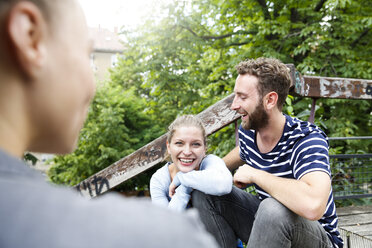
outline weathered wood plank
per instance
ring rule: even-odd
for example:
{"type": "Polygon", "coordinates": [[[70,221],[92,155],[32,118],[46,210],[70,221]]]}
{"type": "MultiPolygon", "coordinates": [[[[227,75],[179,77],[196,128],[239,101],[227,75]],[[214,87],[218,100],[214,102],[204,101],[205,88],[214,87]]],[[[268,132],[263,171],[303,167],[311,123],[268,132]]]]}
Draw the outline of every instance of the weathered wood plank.
{"type": "MultiPolygon", "coordinates": [[[[166,155],[166,133],[160,137],[129,155],[116,162],[75,186],[78,191],[84,196],[93,197],[102,194],[110,189],[148,169],[156,165],[164,160],[166,155]]],[[[206,109],[198,115],[205,126],[208,135],[215,132],[236,120],[240,117],[236,112],[231,110],[230,107],[234,97],[234,95],[232,94],[206,109]]]]}
{"type": "Polygon", "coordinates": [[[351,232],[355,233],[361,236],[371,236],[372,234],[372,222],[368,224],[358,225],[346,226],[342,226],[343,229],[348,231],[351,232]]]}
{"type": "Polygon", "coordinates": [[[354,215],[368,213],[372,213],[372,205],[365,205],[363,206],[351,206],[339,208],[337,208],[337,215],[340,217],[350,215],[354,215]]]}
{"type": "Polygon", "coordinates": [[[339,226],[341,234],[345,242],[346,248],[348,243],[350,244],[350,247],[372,247],[372,205],[367,205],[365,206],[354,206],[339,208],[338,207],[337,212],[339,219],[339,226]]]}
{"type": "Polygon", "coordinates": [[[372,80],[357,79],[343,78],[319,77],[313,76],[302,76],[298,73],[295,74],[294,92],[304,97],[327,98],[354,99],[372,99],[372,80]]]}
{"type": "MultiPolygon", "coordinates": [[[[349,226],[356,225],[360,226],[360,225],[372,223],[372,213],[359,213],[361,214],[351,215],[341,216],[342,220],[341,222],[340,220],[340,226],[349,226]]],[[[371,232],[372,234],[372,230],[371,228],[371,232]]]]}

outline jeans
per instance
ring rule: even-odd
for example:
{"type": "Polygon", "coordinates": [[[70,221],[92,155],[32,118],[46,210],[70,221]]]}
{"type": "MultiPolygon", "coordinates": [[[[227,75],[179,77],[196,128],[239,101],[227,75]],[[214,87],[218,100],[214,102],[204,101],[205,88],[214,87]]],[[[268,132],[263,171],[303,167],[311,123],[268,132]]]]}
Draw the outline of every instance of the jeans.
{"type": "Polygon", "coordinates": [[[255,196],[233,186],[232,192],[226,195],[220,196],[216,196],[208,195],[196,190],[192,193],[192,202],[194,207],[198,209],[202,221],[208,230],[223,248],[229,248],[236,247],[237,240],[238,238],[247,243],[247,247],[252,248],[268,247],[272,248],[295,247],[308,248],[312,247],[317,248],[328,248],[333,246],[326,232],[318,221],[311,221],[297,215],[273,198],[268,198],[262,201],[255,196]]]}

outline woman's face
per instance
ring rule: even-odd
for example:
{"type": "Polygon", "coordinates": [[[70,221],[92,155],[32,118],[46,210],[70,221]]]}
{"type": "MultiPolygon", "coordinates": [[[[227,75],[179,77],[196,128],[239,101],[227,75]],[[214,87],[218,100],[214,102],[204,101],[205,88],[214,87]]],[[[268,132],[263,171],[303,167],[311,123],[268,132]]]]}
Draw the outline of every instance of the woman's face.
{"type": "Polygon", "coordinates": [[[176,166],[177,170],[185,173],[194,170],[198,170],[200,164],[206,153],[206,148],[204,142],[204,138],[202,132],[199,128],[193,126],[185,127],[187,126],[182,126],[178,128],[177,127],[169,144],[167,141],[167,148],[168,152],[171,156],[172,161],[176,166]]]}

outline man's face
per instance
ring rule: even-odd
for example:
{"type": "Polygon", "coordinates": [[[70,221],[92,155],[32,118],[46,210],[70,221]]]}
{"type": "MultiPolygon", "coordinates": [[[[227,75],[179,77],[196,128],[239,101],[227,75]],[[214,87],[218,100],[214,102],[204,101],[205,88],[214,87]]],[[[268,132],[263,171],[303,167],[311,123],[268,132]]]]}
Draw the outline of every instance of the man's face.
{"type": "Polygon", "coordinates": [[[252,129],[258,131],[258,130],[267,126],[268,122],[268,115],[265,110],[263,104],[262,99],[259,94],[257,87],[258,85],[258,81],[257,77],[248,74],[240,75],[237,77],[235,87],[234,86],[235,97],[231,106],[231,110],[235,110],[242,115],[242,127],[247,130],[252,129]]]}
{"type": "Polygon", "coordinates": [[[61,19],[48,30],[49,35],[46,42],[46,61],[45,66],[40,73],[39,81],[30,89],[30,93],[32,100],[31,110],[33,114],[34,121],[42,132],[34,132],[40,137],[35,137],[34,150],[40,150],[45,152],[62,153],[71,152],[75,147],[78,135],[86,117],[89,104],[94,95],[95,87],[89,57],[92,47],[92,43],[89,38],[88,31],[83,13],[79,6],[73,1],[71,8],[59,11],[64,11],[61,19]]]}

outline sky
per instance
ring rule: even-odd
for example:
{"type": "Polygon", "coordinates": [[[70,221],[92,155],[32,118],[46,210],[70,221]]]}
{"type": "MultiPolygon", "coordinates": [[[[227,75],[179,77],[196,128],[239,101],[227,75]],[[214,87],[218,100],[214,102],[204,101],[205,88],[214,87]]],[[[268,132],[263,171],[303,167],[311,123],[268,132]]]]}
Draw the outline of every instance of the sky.
{"type": "Polygon", "coordinates": [[[80,3],[85,13],[88,25],[88,26],[93,27],[98,27],[98,26],[114,30],[115,27],[119,28],[122,26],[128,26],[133,27],[139,24],[146,14],[149,13],[154,6],[159,6],[160,2],[171,1],[169,0],[79,0],[80,3]]]}

